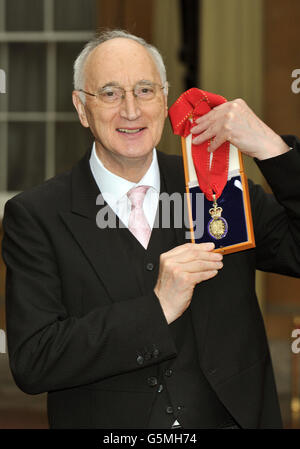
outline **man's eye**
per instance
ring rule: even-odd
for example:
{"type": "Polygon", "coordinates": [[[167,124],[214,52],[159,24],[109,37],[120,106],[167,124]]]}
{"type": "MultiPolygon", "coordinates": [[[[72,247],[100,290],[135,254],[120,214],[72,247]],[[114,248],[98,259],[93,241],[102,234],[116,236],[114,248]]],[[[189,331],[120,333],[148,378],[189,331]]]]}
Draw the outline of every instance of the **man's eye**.
{"type": "Polygon", "coordinates": [[[105,101],[113,101],[118,100],[121,95],[117,89],[106,89],[100,92],[100,94],[101,98],[105,101]]]}
{"type": "Polygon", "coordinates": [[[116,96],[116,92],[114,91],[104,91],[102,94],[103,96],[108,97],[112,97],[116,96]]]}
{"type": "Polygon", "coordinates": [[[140,87],[137,92],[138,92],[138,95],[142,95],[144,96],[148,95],[153,94],[153,88],[149,87],[140,87]]]}

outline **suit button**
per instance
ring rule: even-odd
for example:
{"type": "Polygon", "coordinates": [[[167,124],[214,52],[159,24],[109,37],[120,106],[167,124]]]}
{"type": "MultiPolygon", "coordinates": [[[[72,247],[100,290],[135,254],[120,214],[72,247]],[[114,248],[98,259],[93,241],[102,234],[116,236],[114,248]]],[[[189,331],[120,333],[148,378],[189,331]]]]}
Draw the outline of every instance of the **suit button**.
{"type": "Polygon", "coordinates": [[[167,414],[172,414],[173,412],[173,407],[171,406],[167,406],[165,410],[167,414]]]}
{"type": "Polygon", "coordinates": [[[158,379],[155,377],[149,377],[147,380],[149,386],[156,386],[158,382],[158,379]]]}
{"type": "Polygon", "coordinates": [[[160,393],[163,391],[163,386],[161,383],[158,388],[157,392],[160,393]]]}
{"type": "Polygon", "coordinates": [[[165,376],[168,377],[169,377],[173,374],[173,370],[171,369],[167,369],[165,372],[165,376]]]}
{"type": "Polygon", "coordinates": [[[217,369],[210,369],[208,372],[209,375],[214,375],[217,371],[217,369]]]}
{"type": "Polygon", "coordinates": [[[144,358],[140,355],[136,358],[138,359],[136,359],[138,364],[141,365],[144,363],[144,358]]]}
{"type": "Polygon", "coordinates": [[[154,349],[152,354],[154,358],[157,358],[159,356],[160,352],[157,348],[155,349],[154,349]]]}
{"type": "Polygon", "coordinates": [[[154,268],[154,264],[150,262],[148,263],[147,263],[146,267],[147,271],[153,271],[154,268]]]}
{"type": "Polygon", "coordinates": [[[144,358],[146,361],[151,359],[151,353],[150,352],[146,352],[144,355],[144,358]]]}

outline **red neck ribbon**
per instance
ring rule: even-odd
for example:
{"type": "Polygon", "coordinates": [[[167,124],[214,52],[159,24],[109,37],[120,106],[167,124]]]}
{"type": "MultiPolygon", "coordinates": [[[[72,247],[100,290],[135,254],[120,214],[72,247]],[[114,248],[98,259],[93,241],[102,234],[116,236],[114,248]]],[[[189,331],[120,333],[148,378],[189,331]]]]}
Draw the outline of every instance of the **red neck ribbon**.
{"type": "MultiPolygon", "coordinates": [[[[213,154],[213,158],[210,167],[210,152],[208,152],[209,141],[206,141],[199,145],[192,145],[192,155],[199,185],[201,190],[209,201],[213,201],[213,193],[218,200],[227,182],[229,161],[229,151],[230,143],[226,140],[213,154]]],[[[169,109],[169,116],[174,134],[184,137],[188,136],[192,127],[196,125],[195,120],[204,115],[216,106],[221,104],[227,101],[224,97],[195,88],[191,88],[182,94],[177,100],[169,109]]]]}

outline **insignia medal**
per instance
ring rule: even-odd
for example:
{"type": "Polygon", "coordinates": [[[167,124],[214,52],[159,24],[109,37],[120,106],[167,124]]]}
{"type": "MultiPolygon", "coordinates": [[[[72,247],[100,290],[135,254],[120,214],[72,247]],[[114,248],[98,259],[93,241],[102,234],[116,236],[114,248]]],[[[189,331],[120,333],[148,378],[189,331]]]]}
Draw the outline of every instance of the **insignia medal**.
{"type": "Polygon", "coordinates": [[[209,211],[210,214],[212,218],[211,219],[208,224],[208,232],[211,237],[218,240],[223,238],[227,235],[228,229],[228,224],[226,220],[221,216],[223,209],[219,206],[217,204],[216,197],[217,196],[213,195],[213,206],[209,211]]]}

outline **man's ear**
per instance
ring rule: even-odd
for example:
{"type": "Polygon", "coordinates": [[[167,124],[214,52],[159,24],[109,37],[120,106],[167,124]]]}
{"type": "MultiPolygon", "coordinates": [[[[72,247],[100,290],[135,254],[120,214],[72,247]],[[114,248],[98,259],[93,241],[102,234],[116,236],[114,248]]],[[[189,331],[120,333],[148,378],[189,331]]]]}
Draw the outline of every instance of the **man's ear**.
{"type": "Polygon", "coordinates": [[[165,118],[169,117],[168,116],[168,98],[169,88],[169,84],[166,80],[165,89],[164,87],[165,99],[165,118]]]}
{"type": "Polygon", "coordinates": [[[168,96],[166,95],[164,95],[164,110],[165,108],[164,115],[166,119],[168,116],[168,96]]]}
{"type": "Polygon", "coordinates": [[[78,91],[73,91],[72,93],[72,97],[73,103],[77,111],[79,119],[82,125],[83,126],[87,128],[89,127],[89,125],[86,114],[84,105],[81,100],[78,91]]]}

